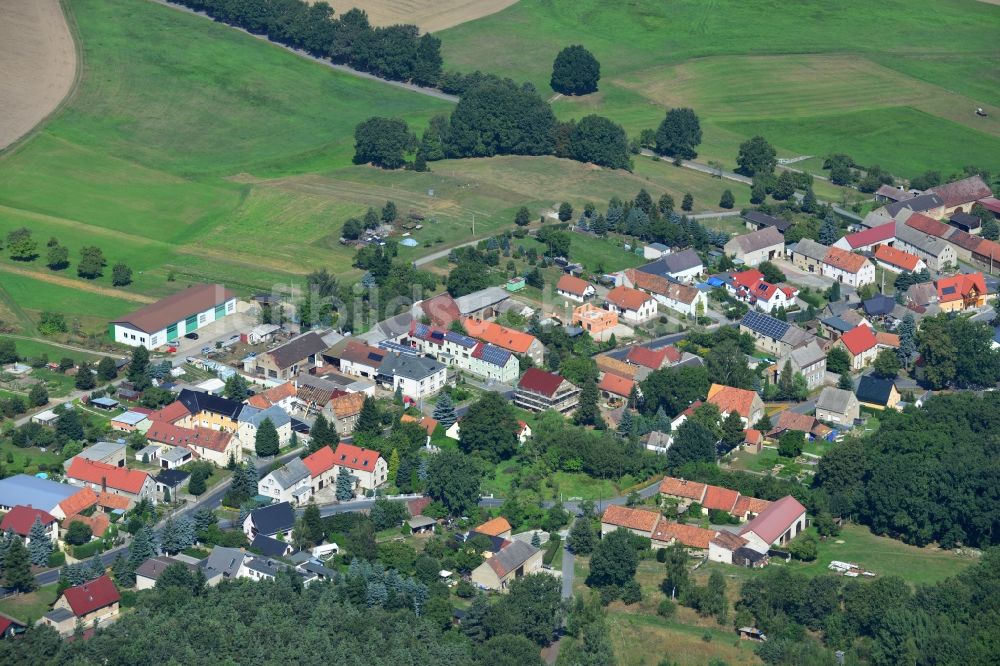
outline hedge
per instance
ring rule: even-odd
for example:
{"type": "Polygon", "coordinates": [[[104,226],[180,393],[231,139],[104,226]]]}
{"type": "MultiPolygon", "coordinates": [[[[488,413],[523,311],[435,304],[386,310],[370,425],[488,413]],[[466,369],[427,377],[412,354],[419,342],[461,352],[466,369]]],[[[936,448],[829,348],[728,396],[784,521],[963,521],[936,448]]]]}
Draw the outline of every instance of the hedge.
{"type": "Polygon", "coordinates": [[[73,557],[79,560],[85,559],[90,557],[97,553],[103,552],[103,542],[100,540],[95,540],[79,546],[73,546],[72,551],[73,557]]]}
{"type": "Polygon", "coordinates": [[[66,556],[64,552],[60,551],[56,551],[51,553],[48,559],[48,565],[50,568],[55,567],[60,567],[66,564],[66,556]]]}

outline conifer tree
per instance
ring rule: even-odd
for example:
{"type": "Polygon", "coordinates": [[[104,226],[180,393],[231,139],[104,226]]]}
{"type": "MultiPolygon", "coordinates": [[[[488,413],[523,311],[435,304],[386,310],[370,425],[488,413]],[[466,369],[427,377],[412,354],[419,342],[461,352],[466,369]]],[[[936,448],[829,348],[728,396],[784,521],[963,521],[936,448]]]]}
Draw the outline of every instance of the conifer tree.
{"type": "Polygon", "coordinates": [[[3,564],[4,585],[18,592],[31,592],[37,585],[31,571],[31,562],[29,553],[22,540],[15,536],[8,544],[3,564]]]}
{"type": "Polygon", "coordinates": [[[354,498],[354,478],[346,467],[341,467],[336,478],[336,485],[335,496],[338,501],[345,501],[354,498]]]}
{"type": "Polygon", "coordinates": [[[325,446],[336,442],[338,438],[334,428],[332,428],[325,417],[322,413],[317,416],[310,430],[310,441],[309,448],[310,452],[314,452],[325,446]]]}
{"type": "Polygon", "coordinates": [[[445,429],[449,428],[457,421],[457,417],[454,406],[450,396],[446,393],[441,393],[438,398],[433,413],[433,418],[439,422],[445,429]]]}
{"type": "Polygon", "coordinates": [[[382,432],[382,426],[378,408],[374,399],[370,396],[366,396],[354,428],[354,434],[361,434],[380,435],[382,432]]]}
{"type": "Polygon", "coordinates": [[[49,557],[53,550],[53,544],[46,530],[39,517],[36,516],[28,535],[28,548],[30,560],[32,564],[43,567],[47,566],[49,557]]]}
{"type": "Polygon", "coordinates": [[[273,423],[269,418],[265,418],[261,423],[257,431],[255,439],[255,452],[258,457],[269,457],[277,455],[280,448],[280,442],[278,433],[273,423]]]}

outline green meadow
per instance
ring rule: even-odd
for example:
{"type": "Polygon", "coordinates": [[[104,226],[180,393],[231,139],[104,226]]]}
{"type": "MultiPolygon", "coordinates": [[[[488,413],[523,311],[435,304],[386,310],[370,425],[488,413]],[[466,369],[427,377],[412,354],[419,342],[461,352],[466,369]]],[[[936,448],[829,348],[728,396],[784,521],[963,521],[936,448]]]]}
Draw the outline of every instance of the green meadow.
{"type": "Polygon", "coordinates": [[[637,0],[625,4],[592,0],[523,0],[503,11],[441,32],[447,67],[464,71],[482,69],[530,81],[548,97],[552,59],[564,45],[582,43],[595,54],[603,66],[600,91],[581,98],[559,98],[553,105],[562,118],[601,112],[622,123],[630,133],[657,126],[666,108],[683,105],[695,108],[703,122],[702,160],[717,159],[732,167],[739,143],[752,133],[761,131],[785,156],[847,152],[863,163],[877,163],[907,177],[931,168],[949,173],[973,162],[997,170],[1000,158],[1000,7],[972,0],[895,0],[875,4],[852,0],[836,3],[808,0],[792,5],[772,0],[749,3],[736,0],[637,0]],[[978,118],[973,111],[980,106],[991,112],[989,118],[978,118]]]}

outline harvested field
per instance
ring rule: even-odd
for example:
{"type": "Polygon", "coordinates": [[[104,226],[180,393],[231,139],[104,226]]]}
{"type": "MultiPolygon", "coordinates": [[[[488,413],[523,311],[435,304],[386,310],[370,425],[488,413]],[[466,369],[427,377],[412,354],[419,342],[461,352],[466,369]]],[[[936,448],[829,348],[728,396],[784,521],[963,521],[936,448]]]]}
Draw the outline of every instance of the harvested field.
{"type": "Polygon", "coordinates": [[[76,51],[72,37],[58,0],[0,0],[0,120],[0,150],[7,147],[29,132],[56,109],[72,88],[76,74],[76,51]]]}
{"type": "Polygon", "coordinates": [[[496,13],[514,4],[518,0],[353,0],[348,7],[356,7],[366,12],[372,25],[383,26],[398,24],[416,24],[422,32],[433,32],[441,30],[496,13]]]}

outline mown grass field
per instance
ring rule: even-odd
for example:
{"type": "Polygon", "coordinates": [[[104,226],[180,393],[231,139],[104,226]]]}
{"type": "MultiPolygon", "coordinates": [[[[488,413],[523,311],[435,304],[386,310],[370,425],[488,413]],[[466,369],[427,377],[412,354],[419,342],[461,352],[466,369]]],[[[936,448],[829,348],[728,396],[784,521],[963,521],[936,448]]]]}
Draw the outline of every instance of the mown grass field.
{"type": "Polygon", "coordinates": [[[773,141],[782,156],[847,152],[863,163],[876,163],[907,177],[931,168],[949,173],[973,162],[996,170],[1000,165],[1000,48],[995,36],[1000,28],[1000,7],[970,0],[866,3],[854,0],[833,4],[810,0],[792,6],[772,0],[757,2],[678,0],[607,3],[596,0],[524,0],[499,13],[440,32],[447,67],[464,71],[483,69],[530,81],[548,97],[552,61],[561,48],[581,42],[597,56],[603,69],[599,92],[580,98],[560,98],[553,104],[560,117],[576,117],[595,112],[613,117],[631,133],[658,125],[666,108],[683,105],[697,109],[705,132],[700,156],[733,166],[739,142],[758,131],[773,141]],[[973,112],[980,105],[991,115],[980,119],[973,112]],[[914,40],[913,35],[942,37],[914,40]]]}

